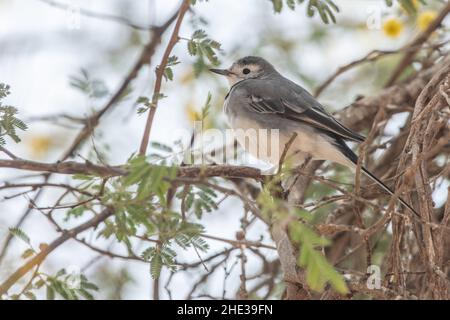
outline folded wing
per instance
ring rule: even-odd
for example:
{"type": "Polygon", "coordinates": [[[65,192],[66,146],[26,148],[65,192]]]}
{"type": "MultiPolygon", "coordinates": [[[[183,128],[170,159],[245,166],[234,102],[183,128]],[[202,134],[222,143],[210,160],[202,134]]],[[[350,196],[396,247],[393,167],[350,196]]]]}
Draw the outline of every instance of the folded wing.
{"type": "Polygon", "coordinates": [[[271,80],[255,80],[249,81],[244,81],[236,89],[245,91],[247,106],[254,111],[260,113],[272,114],[295,121],[306,123],[318,129],[328,132],[333,133],[346,140],[359,142],[363,142],[365,138],[359,134],[347,128],[335,119],[332,115],[328,113],[320,103],[304,89],[294,83],[286,79],[282,82],[277,79],[271,80]],[[289,81],[287,86],[286,81],[289,81]]]}

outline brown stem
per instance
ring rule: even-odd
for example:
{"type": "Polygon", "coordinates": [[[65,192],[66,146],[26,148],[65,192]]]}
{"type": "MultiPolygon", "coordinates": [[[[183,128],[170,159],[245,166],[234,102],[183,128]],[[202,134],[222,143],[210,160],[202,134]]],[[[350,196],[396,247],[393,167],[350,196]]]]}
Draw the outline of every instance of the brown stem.
{"type": "MultiPolygon", "coordinates": [[[[79,174],[96,175],[105,177],[122,176],[128,173],[125,166],[106,166],[96,165],[89,162],[84,163],[72,161],[68,161],[57,163],[45,163],[21,159],[15,160],[4,160],[0,159],[0,168],[12,168],[24,170],[43,172],[48,172],[62,174],[79,174]]],[[[218,177],[231,178],[235,177],[246,178],[262,179],[261,171],[255,168],[243,166],[223,165],[214,165],[210,166],[186,166],[177,168],[179,179],[186,178],[218,177]]],[[[154,167],[158,167],[156,164],[154,167]]]]}
{"type": "Polygon", "coordinates": [[[179,36],[178,36],[182,21],[186,13],[189,8],[191,1],[189,0],[184,0],[178,12],[178,17],[171,37],[162,58],[160,65],[156,69],[156,80],[150,109],[148,115],[139,151],[139,155],[145,155],[147,148],[154,116],[157,108],[160,94],[163,76],[165,71],[168,60],[173,49],[176,44],[179,40],[179,36]]]}
{"type": "Polygon", "coordinates": [[[177,14],[173,14],[163,25],[154,28],[152,31],[152,39],[144,48],[139,58],[127,75],[118,89],[105,106],[86,119],[84,127],[79,133],[68,149],[59,160],[65,160],[74,154],[74,153],[79,147],[92,133],[99,122],[100,118],[114,106],[120,99],[130,84],[137,76],[142,67],[147,64],[150,64],[151,59],[155,52],[157,47],[160,43],[163,34],[168,28],[177,16],[177,14]]]}
{"type": "Polygon", "coordinates": [[[18,269],[3,282],[0,286],[0,297],[4,294],[21,278],[31,270],[35,266],[41,264],[46,257],[57,248],[69,239],[74,237],[80,233],[92,227],[96,226],[111,216],[115,211],[111,208],[106,208],[98,215],[84,223],[72,229],[63,232],[61,236],[56,239],[41,251],[35,256],[23,265],[18,269]]]}

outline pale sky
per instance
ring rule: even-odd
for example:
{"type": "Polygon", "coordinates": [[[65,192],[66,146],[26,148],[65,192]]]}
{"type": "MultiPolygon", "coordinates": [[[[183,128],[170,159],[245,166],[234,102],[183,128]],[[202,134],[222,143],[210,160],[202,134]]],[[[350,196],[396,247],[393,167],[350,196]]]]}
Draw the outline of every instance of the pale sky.
{"type": "MultiPolygon", "coordinates": [[[[105,100],[91,101],[69,85],[69,76],[76,74],[81,67],[87,69],[93,77],[104,80],[110,90],[114,91],[137,58],[140,46],[114,55],[130,38],[130,30],[122,25],[84,16],[79,17],[79,28],[70,29],[70,13],[50,6],[38,0],[0,0],[0,81],[10,85],[12,94],[6,102],[19,108],[22,118],[63,113],[78,116],[86,115],[94,108],[102,106],[105,100]]],[[[306,42],[312,31],[323,25],[318,17],[310,19],[305,16],[305,7],[300,5],[295,12],[286,8],[281,14],[273,15],[271,2],[265,0],[213,0],[206,2],[200,0],[194,8],[195,12],[208,20],[209,24],[203,27],[211,38],[222,43],[223,53],[220,57],[224,66],[228,66],[236,56],[230,56],[232,51],[244,56],[254,54],[253,49],[270,30],[282,30],[284,37],[294,41],[297,69],[316,80],[323,80],[340,66],[363,56],[374,49],[396,49],[406,43],[418,31],[410,27],[397,39],[389,39],[379,28],[378,22],[395,13],[398,8],[387,8],[382,0],[345,0],[335,1],[342,11],[337,14],[338,26],[329,26],[332,35],[319,45],[306,42]]],[[[138,148],[146,116],[137,116],[132,104],[139,95],[150,96],[153,88],[153,68],[160,59],[170,30],[152,61],[152,69],[143,68],[133,85],[134,91],[131,98],[117,106],[114,111],[103,118],[96,132],[96,141],[110,145],[110,163],[121,164],[138,148]]],[[[179,82],[163,83],[163,92],[169,97],[161,102],[155,118],[151,140],[172,144],[178,137],[172,133],[191,128],[185,110],[187,102],[202,106],[209,90],[213,93],[213,104],[222,104],[224,81],[214,76],[205,75],[188,85],[179,82]]],[[[139,24],[158,24],[165,20],[180,3],[175,0],[113,0],[80,1],[57,0],[95,11],[125,16],[139,24]]],[[[25,158],[33,157],[26,142],[36,135],[46,135],[52,137],[55,147],[40,161],[55,161],[71,140],[76,131],[42,122],[33,122],[24,136],[24,144],[17,146],[8,143],[8,148],[25,158]]],[[[227,199],[219,211],[205,216],[204,223],[207,227],[207,233],[231,239],[238,228],[242,209],[237,201],[227,199]]],[[[45,263],[46,270],[55,270],[72,265],[82,266],[97,255],[71,241],[52,253],[45,263]]],[[[128,287],[125,298],[146,299],[150,298],[151,284],[148,264],[129,263],[129,271],[136,281],[128,287]]],[[[351,102],[358,93],[370,92],[373,74],[368,74],[366,79],[350,90],[325,92],[322,99],[332,109],[341,108],[351,102]]],[[[57,234],[39,212],[34,212],[22,228],[28,232],[34,245],[52,240],[57,234]]],[[[0,202],[0,238],[3,239],[8,227],[14,224],[27,206],[24,197],[13,201],[0,202]]],[[[288,65],[285,54],[270,43],[264,43],[258,50],[284,74],[300,84],[307,86],[288,65]]],[[[175,78],[179,79],[189,71],[194,58],[188,55],[185,42],[179,42],[174,51],[182,63],[174,68],[175,78]]],[[[191,277],[179,276],[174,277],[174,298],[183,298],[188,287],[186,283],[199,276],[193,273],[191,277]]],[[[15,268],[22,262],[19,257],[24,245],[16,240],[10,250],[10,267],[15,268]]],[[[271,243],[263,223],[256,223],[248,234],[255,241],[263,234],[266,243],[271,243]]],[[[210,284],[213,294],[222,295],[221,270],[210,284]]],[[[236,271],[230,278],[228,292],[232,297],[239,282],[236,271]]],[[[189,38],[194,30],[187,18],[179,35],[189,38]]],[[[196,259],[194,252],[179,252],[179,261],[191,261],[196,259]]],[[[118,270],[125,262],[104,258],[103,262],[118,270]]],[[[224,246],[222,242],[208,241],[211,247],[209,253],[221,250],[224,246]]],[[[0,180],[19,175],[12,170],[1,170],[0,180]]],[[[55,195],[50,190],[40,202],[50,204],[55,195]]],[[[248,269],[253,271],[260,262],[253,257],[248,262],[248,269]]],[[[398,132],[398,121],[388,127],[391,133],[398,132]]],[[[0,281],[12,271],[0,269],[0,281]]],[[[94,272],[99,263],[87,271],[88,278],[94,272]]],[[[436,196],[438,204],[446,199],[443,194],[436,196]]],[[[350,73],[338,81],[352,81],[350,73]]],[[[274,251],[267,250],[267,255],[276,258],[274,251]]],[[[126,253],[119,244],[114,249],[126,253]]],[[[67,177],[54,177],[67,182],[67,177]]],[[[100,241],[104,246],[109,242],[100,241]]],[[[229,266],[235,261],[230,259],[229,266]]]]}

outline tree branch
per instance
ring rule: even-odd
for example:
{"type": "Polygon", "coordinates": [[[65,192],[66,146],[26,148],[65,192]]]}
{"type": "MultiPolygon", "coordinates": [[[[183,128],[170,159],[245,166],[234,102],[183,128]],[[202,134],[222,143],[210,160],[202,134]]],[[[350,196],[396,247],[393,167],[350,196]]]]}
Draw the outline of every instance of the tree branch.
{"type": "MultiPolygon", "coordinates": [[[[79,12],[80,14],[88,17],[110,21],[124,25],[134,29],[142,31],[146,31],[151,30],[154,26],[145,26],[139,25],[135,23],[124,17],[92,11],[80,7],[79,12]]],[[[52,0],[38,0],[44,3],[55,8],[63,10],[69,10],[76,7],[66,4],[62,3],[52,0]]]]}
{"type": "Polygon", "coordinates": [[[56,239],[41,251],[35,256],[23,265],[18,269],[3,282],[0,286],[0,297],[4,294],[21,278],[37,265],[40,265],[47,256],[57,248],[71,238],[92,227],[96,226],[105,220],[109,217],[114,214],[114,210],[111,208],[105,208],[102,212],[86,222],[74,228],[67,231],[63,231],[62,235],[56,239]]]}
{"type": "Polygon", "coordinates": [[[191,0],[183,0],[183,3],[182,3],[178,13],[178,17],[171,37],[162,58],[160,65],[156,69],[156,80],[152,100],[151,106],[149,111],[146,124],[139,151],[139,155],[145,155],[147,148],[148,144],[153,120],[158,104],[162,81],[166,66],[172,50],[176,44],[179,40],[179,36],[178,36],[182,21],[186,13],[190,6],[191,0]]]}

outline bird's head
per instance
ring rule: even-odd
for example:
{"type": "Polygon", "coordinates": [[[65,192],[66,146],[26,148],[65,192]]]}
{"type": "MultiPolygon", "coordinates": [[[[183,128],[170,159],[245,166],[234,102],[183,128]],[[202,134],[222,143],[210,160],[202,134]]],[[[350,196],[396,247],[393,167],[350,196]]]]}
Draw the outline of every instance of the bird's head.
{"type": "Polygon", "coordinates": [[[226,76],[230,84],[233,85],[243,80],[252,78],[253,79],[263,79],[275,73],[277,73],[274,67],[268,62],[264,59],[260,57],[250,56],[242,58],[233,63],[231,67],[227,69],[210,69],[210,71],[218,74],[226,76]]]}

